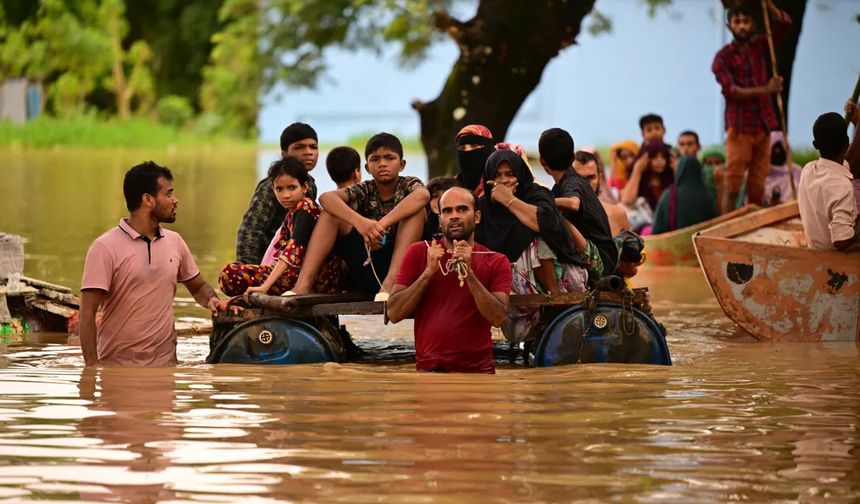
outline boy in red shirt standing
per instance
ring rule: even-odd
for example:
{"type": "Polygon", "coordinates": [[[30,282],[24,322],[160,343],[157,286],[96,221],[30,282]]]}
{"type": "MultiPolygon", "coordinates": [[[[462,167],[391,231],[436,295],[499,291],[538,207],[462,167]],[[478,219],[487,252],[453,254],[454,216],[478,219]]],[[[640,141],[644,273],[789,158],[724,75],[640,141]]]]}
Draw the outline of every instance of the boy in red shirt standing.
{"type": "Polygon", "coordinates": [[[512,276],[510,263],[503,254],[493,252],[474,241],[475,224],[480,221],[480,212],[476,211],[477,199],[472,191],[456,187],[445,192],[439,200],[441,228],[445,239],[440,242],[418,242],[411,245],[406,252],[387,306],[388,319],[395,323],[414,314],[414,326],[417,370],[422,371],[495,373],[491,336],[491,326],[499,327],[506,321],[512,276]]]}

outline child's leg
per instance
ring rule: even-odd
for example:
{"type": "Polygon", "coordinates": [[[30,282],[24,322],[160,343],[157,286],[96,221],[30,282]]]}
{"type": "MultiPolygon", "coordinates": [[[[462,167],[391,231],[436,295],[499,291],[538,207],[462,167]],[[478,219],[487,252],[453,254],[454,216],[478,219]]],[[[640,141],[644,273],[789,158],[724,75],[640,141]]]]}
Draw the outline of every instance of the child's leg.
{"type": "Polygon", "coordinates": [[[546,291],[552,294],[560,293],[556,277],[554,260],[550,259],[539,259],[540,266],[534,269],[534,275],[536,280],[544,289],[546,291]]]}
{"type": "Polygon", "coordinates": [[[236,296],[244,294],[249,287],[255,287],[263,284],[272,270],[272,266],[264,266],[235,262],[225,265],[222,269],[219,275],[218,280],[219,286],[224,294],[230,296],[236,296]]]}
{"type": "Polygon", "coordinates": [[[323,211],[315,225],[310,239],[299,276],[292,290],[297,294],[306,294],[312,292],[314,281],[323,264],[327,259],[333,247],[341,227],[344,223],[339,219],[327,212],[323,211]]]}
{"type": "Polygon", "coordinates": [[[411,244],[420,240],[423,230],[425,219],[425,214],[422,208],[422,210],[399,222],[391,260],[388,271],[382,285],[383,290],[390,293],[394,286],[399,269],[406,251],[411,244]]]}

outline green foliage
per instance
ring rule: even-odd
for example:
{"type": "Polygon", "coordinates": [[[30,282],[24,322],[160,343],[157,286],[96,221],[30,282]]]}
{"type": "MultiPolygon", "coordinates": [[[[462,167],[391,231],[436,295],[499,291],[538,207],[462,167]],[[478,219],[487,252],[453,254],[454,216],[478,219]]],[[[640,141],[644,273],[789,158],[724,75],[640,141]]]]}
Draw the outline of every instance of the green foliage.
{"type": "Polygon", "coordinates": [[[597,36],[606,33],[611,33],[613,28],[611,19],[601,12],[594,8],[589,15],[589,23],[587,29],[590,35],[597,36]]]}
{"type": "Polygon", "coordinates": [[[205,113],[198,122],[197,129],[203,133],[219,132],[245,138],[257,137],[256,119],[259,107],[259,95],[262,70],[257,44],[259,29],[260,12],[257,0],[225,0],[218,17],[224,24],[223,29],[212,36],[214,45],[210,58],[210,62],[203,70],[204,80],[200,95],[201,104],[205,113]]]}
{"type": "Polygon", "coordinates": [[[306,87],[313,87],[326,69],[324,54],[326,48],[336,46],[350,50],[368,48],[380,51],[385,43],[399,44],[401,64],[416,64],[425,54],[428,47],[442,36],[431,23],[433,12],[449,8],[454,0],[330,0],[323,2],[304,0],[270,0],[261,16],[261,49],[264,90],[270,90],[278,84],[306,87]]]}
{"type": "Polygon", "coordinates": [[[213,47],[212,36],[220,28],[218,14],[224,0],[189,1],[185,0],[159,0],[127,1],[126,14],[129,30],[125,40],[142,40],[147,42],[153,54],[150,66],[159,96],[176,95],[187,97],[196,111],[200,111],[199,95],[203,80],[202,69],[207,64],[213,47]]]}
{"type": "Polygon", "coordinates": [[[24,147],[51,148],[56,146],[105,147],[164,147],[172,145],[216,145],[236,144],[235,140],[222,136],[200,135],[172,126],[159,124],[145,118],[132,118],[126,121],[107,119],[91,114],[83,114],[64,119],[60,119],[43,116],[22,125],[0,121],[0,145],[16,145],[24,147]]]}
{"type": "Polygon", "coordinates": [[[189,99],[183,96],[169,95],[159,99],[156,110],[159,121],[165,124],[180,127],[186,124],[193,116],[194,112],[189,99]]]}

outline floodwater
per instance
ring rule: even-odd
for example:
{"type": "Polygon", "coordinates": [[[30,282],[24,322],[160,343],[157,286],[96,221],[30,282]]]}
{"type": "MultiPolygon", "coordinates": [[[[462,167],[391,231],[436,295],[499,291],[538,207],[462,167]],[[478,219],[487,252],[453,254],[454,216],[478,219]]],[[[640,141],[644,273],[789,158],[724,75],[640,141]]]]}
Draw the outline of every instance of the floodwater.
{"type": "MultiPolygon", "coordinates": [[[[181,337],[178,349],[181,365],[175,368],[83,370],[79,347],[62,334],[33,334],[0,347],[0,498],[17,502],[51,500],[156,502],[570,502],[857,502],[860,498],[860,356],[854,344],[760,344],[738,331],[719,309],[699,271],[693,268],[665,268],[646,271],[638,282],[650,286],[655,315],[667,328],[675,366],[586,365],[531,370],[505,363],[502,351],[496,376],[417,374],[411,358],[411,324],[384,326],[373,316],[345,320],[359,345],[375,356],[360,363],[270,367],[202,364],[209,347],[206,336],[181,337]]],[[[209,280],[232,255],[234,231],[257,177],[258,156],[253,152],[163,152],[67,151],[32,153],[0,151],[0,229],[28,237],[26,274],[77,287],[87,244],[125,214],[119,189],[123,171],[142,156],[162,161],[174,170],[180,205],[176,229],[184,235],[209,280]]],[[[191,316],[203,313],[180,298],[177,311],[191,316]]]]}

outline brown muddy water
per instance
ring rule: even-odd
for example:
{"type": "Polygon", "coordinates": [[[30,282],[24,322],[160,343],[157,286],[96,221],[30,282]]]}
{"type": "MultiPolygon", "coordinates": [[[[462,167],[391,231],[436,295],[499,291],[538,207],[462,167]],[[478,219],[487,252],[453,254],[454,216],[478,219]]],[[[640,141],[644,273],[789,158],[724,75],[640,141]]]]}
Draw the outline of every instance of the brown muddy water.
{"type": "MultiPolygon", "coordinates": [[[[738,331],[720,311],[698,269],[658,267],[638,281],[651,288],[655,315],[667,328],[675,366],[584,365],[530,370],[501,361],[495,376],[416,374],[412,357],[411,325],[382,326],[377,317],[354,317],[345,321],[359,344],[372,355],[359,363],[271,367],[202,364],[209,349],[206,335],[179,339],[180,366],[171,369],[83,369],[79,348],[62,334],[35,334],[0,344],[0,499],[17,502],[45,500],[157,502],[643,502],[860,502],[860,357],[854,344],[760,344],[738,331]]],[[[180,205],[175,229],[184,235],[209,280],[233,256],[234,231],[268,153],[199,150],[190,152],[64,151],[31,153],[0,150],[0,229],[27,237],[27,275],[78,287],[86,245],[125,214],[121,193],[121,174],[137,160],[152,158],[173,168],[180,205]]],[[[176,310],[183,315],[202,315],[180,286],[176,310]]]]}

